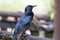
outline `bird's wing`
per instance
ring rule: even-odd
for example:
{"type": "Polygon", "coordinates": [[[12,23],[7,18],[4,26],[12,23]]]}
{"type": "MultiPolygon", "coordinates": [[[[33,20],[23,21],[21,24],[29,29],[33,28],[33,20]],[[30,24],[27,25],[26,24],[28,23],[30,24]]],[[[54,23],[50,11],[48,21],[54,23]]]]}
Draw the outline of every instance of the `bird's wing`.
{"type": "Polygon", "coordinates": [[[29,16],[25,17],[22,21],[22,24],[25,25],[29,24],[31,22],[32,18],[31,16],[29,16]]]}
{"type": "Polygon", "coordinates": [[[32,19],[31,20],[31,16],[26,16],[28,17],[22,17],[21,20],[18,21],[15,28],[14,33],[15,35],[19,33],[23,30],[24,30],[24,28],[28,26],[32,19]]]}

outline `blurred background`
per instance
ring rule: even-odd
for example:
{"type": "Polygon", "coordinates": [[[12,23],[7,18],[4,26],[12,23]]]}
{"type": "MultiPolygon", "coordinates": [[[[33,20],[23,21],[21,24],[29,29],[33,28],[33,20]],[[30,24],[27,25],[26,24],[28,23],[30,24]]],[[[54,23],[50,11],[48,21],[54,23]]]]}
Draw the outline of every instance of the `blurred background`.
{"type": "Polygon", "coordinates": [[[53,13],[54,3],[53,5],[54,1],[55,0],[0,0],[0,39],[12,40],[12,35],[14,28],[16,24],[19,19],[19,18],[24,12],[26,6],[29,5],[38,5],[33,9],[34,15],[34,17],[32,22],[33,22],[31,25],[30,29],[28,31],[27,29],[25,33],[31,35],[37,36],[45,38],[45,37],[50,38],[54,38],[54,29],[53,28],[54,24],[53,26],[54,18],[54,11],[53,13]]]}

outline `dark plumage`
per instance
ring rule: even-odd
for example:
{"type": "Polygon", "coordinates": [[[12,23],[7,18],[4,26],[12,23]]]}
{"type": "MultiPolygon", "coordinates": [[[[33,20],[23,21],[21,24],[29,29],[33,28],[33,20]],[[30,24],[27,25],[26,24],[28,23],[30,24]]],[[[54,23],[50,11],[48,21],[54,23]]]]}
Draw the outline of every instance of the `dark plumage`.
{"type": "Polygon", "coordinates": [[[20,34],[21,37],[22,35],[23,34],[25,30],[29,28],[33,18],[34,14],[32,11],[33,7],[37,6],[35,5],[36,6],[29,5],[25,8],[25,12],[20,18],[16,25],[13,35],[13,40],[16,40],[17,35],[20,34]]]}

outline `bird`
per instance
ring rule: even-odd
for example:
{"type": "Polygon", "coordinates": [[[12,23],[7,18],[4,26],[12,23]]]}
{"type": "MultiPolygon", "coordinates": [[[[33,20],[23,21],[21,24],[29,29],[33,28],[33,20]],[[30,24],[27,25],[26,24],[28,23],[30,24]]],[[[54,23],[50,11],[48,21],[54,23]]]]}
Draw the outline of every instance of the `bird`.
{"type": "Polygon", "coordinates": [[[30,26],[32,22],[34,14],[32,10],[35,6],[36,8],[36,5],[28,5],[25,7],[25,11],[18,21],[14,29],[13,36],[13,40],[17,40],[17,38],[16,38],[19,34],[21,37],[24,33],[30,26]]]}

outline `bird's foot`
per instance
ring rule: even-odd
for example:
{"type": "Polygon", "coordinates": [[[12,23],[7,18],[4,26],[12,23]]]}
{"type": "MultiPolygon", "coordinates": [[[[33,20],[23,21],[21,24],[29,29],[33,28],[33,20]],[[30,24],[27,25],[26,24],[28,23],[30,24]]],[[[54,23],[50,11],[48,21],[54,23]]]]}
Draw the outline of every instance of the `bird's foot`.
{"type": "Polygon", "coordinates": [[[31,35],[28,34],[23,34],[25,35],[21,36],[21,39],[27,40],[29,38],[27,37],[31,35]]]}

